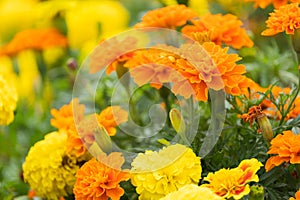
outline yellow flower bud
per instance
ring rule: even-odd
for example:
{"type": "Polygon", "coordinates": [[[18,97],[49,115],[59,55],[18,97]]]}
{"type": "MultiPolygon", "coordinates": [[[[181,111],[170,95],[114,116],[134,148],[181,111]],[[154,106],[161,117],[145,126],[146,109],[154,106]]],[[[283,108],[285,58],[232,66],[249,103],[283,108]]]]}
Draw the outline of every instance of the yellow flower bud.
{"type": "Polygon", "coordinates": [[[103,126],[101,126],[95,130],[95,135],[94,133],[95,140],[98,145],[102,151],[108,154],[111,153],[112,149],[112,143],[111,139],[106,130],[103,126]]]}

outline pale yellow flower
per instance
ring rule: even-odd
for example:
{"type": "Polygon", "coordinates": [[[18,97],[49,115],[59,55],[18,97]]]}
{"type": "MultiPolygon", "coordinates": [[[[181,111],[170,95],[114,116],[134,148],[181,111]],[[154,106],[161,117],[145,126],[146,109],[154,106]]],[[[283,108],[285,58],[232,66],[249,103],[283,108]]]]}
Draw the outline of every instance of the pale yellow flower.
{"type": "Polygon", "coordinates": [[[212,191],[208,188],[204,187],[200,187],[197,185],[193,184],[189,184],[184,186],[177,191],[170,193],[166,196],[165,197],[160,199],[161,200],[204,200],[221,200],[224,199],[217,195],[212,191]]]}

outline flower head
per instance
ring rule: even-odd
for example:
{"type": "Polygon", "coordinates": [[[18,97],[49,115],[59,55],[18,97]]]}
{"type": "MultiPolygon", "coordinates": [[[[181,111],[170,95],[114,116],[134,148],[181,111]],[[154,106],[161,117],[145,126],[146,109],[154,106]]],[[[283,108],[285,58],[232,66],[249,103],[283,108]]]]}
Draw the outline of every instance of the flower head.
{"type": "Polygon", "coordinates": [[[13,121],[14,117],[14,110],[16,109],[18,97],[16,89],[14,86],[15,85],[10,84],[1,74],[0,77],[0,125],[4,125],[4,126],[9,124],[13,121]]]}
{"type": "Polygon", "coordinates": [[[195,20],[192,20],[193,25],[189,25],[185,26],[182,30],[183,33],[191,36],[195,33],[210,32],[210,40],[215,43],[219,45],[225,44],[233,47],[234,48],[239,49],[244,46],[248,47],[252,47],[253,43],[247,34],[245,29],[242,27],[243,23],[235,16],[231,14],[221,15],[223,14],[212,14],[208,13],[195,20]]]}
{"type": "Polygon", "coordinates": [[[158,152],[151,151],[147,151],[143,154],[141,153],[132,161],[131,180],[132,184],[136,187],[136,191],[140,195],[139,199],[146,199],[155,200],[163,197],[169,193],[177,190],[185,185],[190,184],[197,184],[201,177],[201,173],[202,169],[200,163],[200,158],[196,156],[192,150],[184,146],[179,144],[175,144],[162,149],[158,152]]]}
{"type": "Polygon", "coordinates": [[[272,13],[270,15],[267,21],[266,21],[268,29],[264,30],[261,34],[265,36],[271,36],[281,32],[285,32],[287,34],[294,34],[295,30],[300,28],[300,8],[298,3],[291,3],[293,4],[288,4],[280,7],[277,9],[272,13]]]}
{"type": "Polygon", "coordinates": [[[269,171],[275,167],[285,162],[293,164],[299,164],[300,162],[300,137],[299,133],[298,135],[295,134],[291,131],[283,131],[283,134],[282,134],[277,135],[271,142],[270,150],[266,153],[274,155],[268,159],[265,166],[267,172],[268,171],[269,171]]]}
{"type": "Polygon", "coordinates": [[[208,184],[203,184],[202,186],[210,188],[216,194],[224,198],[229,198],[233,197],[235,199],[240,199],[245,195],[249,194],[250,190],[248,183],[253,181],[258,182],[259,181],[258,177],[256,173],[262,165],[257,159],[251,158],[253,159],[243,160],[237,168],[229,169],[222,169],[214,173],[210,173],[203,179],[209,182],[208,184]]]}
{"type": "Polygon", "coordinates": [[[300,189],[296,192],[295,197],[296,198],[292,197],[288,200],[300,200],[300,189]]]}
{"type": "Polygon", "coordinates": [[[22,31],[16,34],[12,41],[5,46],[0,50],[0,55],[12,55],[16,54],[21,51],[28,49],[41,50],[51,47],[66,47],[67,45],[67,38],[63,35],[56,29],[52,28],[47,28],[49,29],[30,29],[22,31]]]}
{"type": "Polygon", "coordinates": [[[299,2],[299,0],[243,0],[246,2],[254,2],[254,7],[259,7],[263,9],[264,9],[268,6],[272,4],[273,4],[275,8],[279,8],[281,6],[285,5],[289,2],[294,3],[299,2]]]}
{"type": "Polygon", "coordinates": [[[175,200],[173,199],[180,200],[220,200],[224,199],[217,195],[207,187],[200,187],[194,184],[190,184],[184,186],[177,191],[172,192],[163,198],[159,199],[162,200],[175,200]]]}
{"type": "Polygon", "coordinates": [[[44,139],[38,142],[30,149],[23,165],[24,176],[24,180],[29,183],[30,187],[36,192],[37,196],[43,197],[49,199],[58,199],[62,196],[67,196],[72,194],[72,189],[74,185],[75,181],[75,175],[79,167],[77,164],[76,157],[71,157],[66,154],[66,149],[67,135],[63,132],[53,132],[46,135],[44,139]]]}
{"type": "Polygon", "coordinates": [[[127,181],[130,177],[129,172],[124,171],[120,170],[124,160],[120,153],[113,152],[107,156],[106,155],[102,155],[99,161],[93,158],[84,164],[78,171],[76,175],[76,182],[73,189],[76,199],[81,200],[89,200],[96,199],[107,200],[109,199],[114,200],[118,200],[124,194],[124,190],[120,187],[119,183],[122,181],[127,181]]]}
{"type": "Polygon", "coordinates": [[[142,22],[137,23],[135,26],[136,28],[153,27],[166,28],[175,29],[175,28],[186,24],[188,20],[190,20],[198,16],[196,12],[189,8],[184,5],[171,5],[165,7],[150,11],[145,14],[142,19],[142,22]]]}

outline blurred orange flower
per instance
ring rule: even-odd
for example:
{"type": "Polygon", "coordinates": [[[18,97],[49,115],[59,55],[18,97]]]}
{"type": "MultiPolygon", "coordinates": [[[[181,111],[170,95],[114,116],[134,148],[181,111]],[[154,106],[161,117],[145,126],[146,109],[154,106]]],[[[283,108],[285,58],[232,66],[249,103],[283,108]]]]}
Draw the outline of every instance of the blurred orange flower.
{"type": "Polygon", "coordinates": [[[219,45],[225,44],[233,47],[234,48],[239,49],[245,46],[248,47],[252,47],[254,43],[252,41],[247,34],[245,29],[242,28],[243,24],[235,15],[229,14],[224,15],[220,14],[211,14],[209,13],[202,16],[198,19],[192,20],[193,25],[187,25],[182,29],[182,33],[186,34],[193,37],[193,33],[202,32],[210,32],[211,41],[219,45]]]}
{"type": "Polygon", "coordinates": [[[294,34],[295,30],[300,28],[300,8],[298,3],[291,3],[293,4],[288,4],[280,7],[272,12],[266,22],[268,28],[261,33],[262,35],[267,36],[271,36],[281,32],[285,32],[287,34],[294,34]]]}
{"type": "Polygon", "coordinates": [[[270,150],[266,153],[274,155],[268,159],[265,166],[266,171],[269,171],[275,167],[285,162],[288,162],[292,164],[300,164],[300,134],[295,135],[292,131],[288,130],[290,131],[283,131],[283,134],[282,134],[277,135],[271,142],[270,150]]]}
{"type": "Polygon", "coordinates": [[[188,20],[190,20],[197,17],[197,13],[190,8],[189,8],[184,5],[171,5],[161,8],[159,8],[155,10],[148,11],[142,18],[142,22],[137,23],[134,27],[136,28],[153,27],[166,28],[175,29],[175,28],[186,24],[188,20]]]}
{"type": "Polygon", "coordinates": [[[116,129],[115,127],[122,123],[126,122],[128,119],[128,113],[119,106],[110,106],[101,111],[99,115],[97,115],[98,122],[103,126],[104,126],[106,130],[110,136],[114,136],[116,133],[116,129]]]}
{"type": "Polygon", "coordinates": [[[102,157],[99,162],[94,158],[93,158],[84,164],[77,172],[76,177],[76,182],[73,190],[76,199],[81,200],[90,200],[94,199],[105,200],[111,199],[112,200],[119,200],[122,195],[124,194],[124,190],[120,187],[119,183],[122,181],[127,181],[130,177],[130,173],[126,171],[121,171],[121,166],[124,162],[124,158],[122,157],[120,153],[112,152],[114,153],[109,154],[106,159],[102,157]],[[102,162],[102,160],[106,161],[108,162],[102,162]]]}
{"type": "Polygon", "coordinates": [[[14,55],[21,51],[28,49],[41,50],[51,47],[67,47],[67,38],[56,29],[54,28],[49,28],[45,29],[31,29],[25,30],[20,32],[15,35],[11,42],[4,46],[0,49],[0,55],[10,55],[8,56],[14,55]]]}
{"type": "Polygon", "coordinates": [[[243,0],[246,2],[254,2],[254,6],[255,8],[259,7],[263,9],[272,4],[273,4],[275,8],[279,8],[281,6],[285,5],[289,2],[294,3],[299,3],[300,1],[298,0],[243,0]]]}
{"type": "Polygon", "coordinates": [[[95,49],[90,56],[89,63],[90,73],[95,73],[107,67],[106,72],[109,74],[116,69],[118,63],[126,62],[125,61],[132,57],[132,51],[136,46],[138,41],[136,37],[130,36],[128,36],[123,39],[122,39],[115,37],[111,38],[108,40],[104,40],[100,42],[100,43],[95,49]]]}
{"type": "Polygon", "coordinates": [[[74,98],[76,99],[72,99],[70,103],[61,107],[59,110],[55,109],[51,109],[51,113],[53,117],[50,122],[52,126],[56,127],[58,130],[63,131],[67,133],[67,142],[66,144],[67,150],[66,150],[68,154],[75,154],[77,158],[85,154],[86,150],[86,149],[83,144],[80,137],[77,132],[76,125],[75,123],[78,123],[83,120],[85,107],[83,104],[79,104],[79,99],[74,98]]]}

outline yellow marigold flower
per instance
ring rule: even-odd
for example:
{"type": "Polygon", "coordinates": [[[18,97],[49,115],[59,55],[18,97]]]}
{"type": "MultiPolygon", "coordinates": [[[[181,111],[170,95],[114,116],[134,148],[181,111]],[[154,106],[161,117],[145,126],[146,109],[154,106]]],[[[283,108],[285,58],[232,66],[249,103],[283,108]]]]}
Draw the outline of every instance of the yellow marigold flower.
{"type": "Polygon", "coordinates": [[[300,189],[296,192],[295,197],[296,198],[292,197],[288,200],[300,200],[300,189]]]}
{"type": "Polygon", "coordinates": [[[194,184],[190,184],[184,186],[177,191],[172,192],[163,198],[159,199],[162,200],[205,200],[220,200],[224,199],[217,195],[208,188],[206,187],[200,187],[194,184]]]}
{"type": "Polygon", "coordinates": [[[109,200],[107,199],[115,200],[119,200],[122,195],[124,194],[124,190],[120,187],[119,183],[122,181],[127,181],[130,177],[130,173],[126,171],[122,171],[121,167],[124,162],[124,158],[122,157],[120,153],[114,152],[107,156],[105,155],[100,155],[103,157],[98,161],[94,158],[85,163],[78,171],[76,175],[76,182],[73,190],[75,195],[75,198],[79,200],[89,200],[94,199],[109,200]]]}
{"type": "Polygon", "coordinates": [[[291,131],[283,131],[283,134],[282,134],[277,135],[271,142],[270,150],[266,153],[274,155],[268,159],[265,166],[266,171],[270,171],[273,168],[285,162],[293,164],[300,164],[300,136],[299,134],[295,134],[291,131]]]}
{"type": "Polygon", "coordinates": [[[140,194],[139,199],[142,200],[146,199],[149,200],[156,200],[163,197],[169,193],[177,190],[185,185],[190,184],[197,184],[201,176],[202,169],[200,162],[200,158],[195,155],[192,149],[188,148],[183,145],[179,144],[175,144],[164,148],[158,152],[150,151],[146,151],[145,153],[141,153],[132,161],[131,180],[132,184],[136,187],[136,192],[140,194]]]}
{"type": "Polygon", "coordinates": [[[285,32],[287,34],[294,34],[295,30],[300,28],[300,8],[298,3],[291,3],[293,4],[288,4],[280,7],[272,12],[269,17],[267,21],[266,21],[268,29],[264,30],[261,34],[265,36],[271,36],[281,32],[285,32]]]}
{"type": "Polygon", "coordinates": [[[63,196],[67,196],[72,194],[72,190],[76,179],[75,175],[79,167],[77,164],[75,157],[69,157],[66,153],[66,147],[67,135],[63,132],[53,132],[46,135],[44,139],[38,142],[30,149],[23,165],[24,176],[24,180],[29,183],[30,187],[36,192],[37,196],[43,197],[49,199],[58,199],[63,196]]]}
{"type": "Polygon", "coordinates": [[[13,84],[12,86],[0,73],[0,125],[7,125],[11,123],[13,121],[14,117],[14,110],[16,109],[18,97],[16,89],[13,84]]]}
{"type": "Polygon", "coordinates": [[[51,47],[66,47],[67,45],[67,38],[58,31],[57,29],[53,28],[49,28],[45,29],[28,29],[20,32],[15,35],[11,42],[4,46],[0,51],[0,55],[13,55],[19,53],[19,52],[27,49],[42,50],[51,47]]]}
{"type": "Polygon", "coordinates": [[[235,15],[229,14],[224,15],[220,14],[212,14],[208,13],[195,20],[192,20],[193,25],[187,25],[182,29],[182,33],[192,36],[195,33],[201,33],[211,31],[210,37],[211,41],[219,45],[225,44],[233,47],[234,48],[239,49],[245,46],[248,47],[252,47],[254,43],[252,41],[247,34],[245,29],[242,27],[243,23],[235,15]]]}
{"type": "Polygon", "coordinates": [[[175,28],[186,24],[188,20],[190,20],[198,16],[196,12],[190,8],[189,8],[184,5],[171,5],[161,8],[156,9],[148,12],[143,16],[142,20],[143,21],[136,24],[134,28],[154,27],[165,28],[175,29],[175,28]]]}
{"type": "Polygon", "coordinates": [[[251,158],[253,159],[243,160],[237,168],[229,169],[222,169],[214,173],[210,173],[203,179],[209,182],[208,184],[203,184],[202,186],[210,188],[216,194],[224,198],[229,198],[233,197],[235,199],[240,199],[246,195],[250,193],[250,187],[247,183],[254,181],[258,183],[259,179],[256,173],[262,165],[257,159],[251,158]]]}

